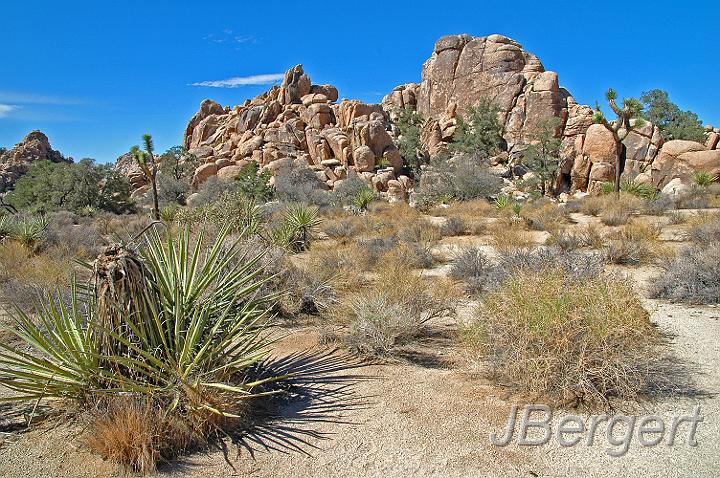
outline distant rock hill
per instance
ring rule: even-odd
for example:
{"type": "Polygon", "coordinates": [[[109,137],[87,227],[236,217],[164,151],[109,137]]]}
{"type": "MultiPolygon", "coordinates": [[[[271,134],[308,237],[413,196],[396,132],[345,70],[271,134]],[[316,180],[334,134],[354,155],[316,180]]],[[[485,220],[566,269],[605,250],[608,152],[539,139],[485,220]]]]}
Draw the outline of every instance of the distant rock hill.
{"type": "MultiPolygon", "coordinates": [[[[560,86],[557,73],[545,70],[541,61],[515,41],[501,35],[482,37],[451,35],[437,40],[432,56],[422,65],[422,82],[399,85],[378,104],[366,104],[356,100],[339,100],[336,88],[330,85],[313,85],[300,64],[288,71],[282,84],[255,98],[231,109],[206,99],[187,126],[183,144],[204,161],[194,176],[196,186],[212,175],[232,179],[248,161],[255,161],[275,174],[285,162],[293,161],[311,168],[326,187],[334,188],[350,174],[357,174],[378,191],[387,191],[398,197],[405,197],[410,185],[409,178],[399,176],[402,161],[393,139],[393,124],[402,108],[415,109],[426,119],[421,139],[432,155],[442,144],[452,140],[458,117],[484,97],[494,101],[500,109],[500,118],[504,125],[507,150],[500,160],[512,161],[522,154],[543,121],[553,117],[561,119],[557,137],[562,139],[561,163],[557,186],[562,190],[596,191],[603,182],[613,180],[616,160],[619,154],[610,134],[600,125],[593,125],[593,108],[576,103],[570,92],[560,86]]],[[[624,142],[626,157],[624,173],[662,189],[675,178],[686,182],[694,170],[720,173],[720,153],[717,149],[720,130],[709,131],[707,144],[684,141],[664,142],[657,127],[647,124],[628,135],[624,142]]]]}
{"type": "Polygon", "coordinates": [[[46,135],[40,131],[34,130],[29,133],[22,141],[0,156],[0,193],[4,192],[12,188],[19,177],[25,174],[30,166],[33,162],[45,160],[57,163],[64,162],[69,163],[73,162],[71,158],[65,158],[60,152],[53,150],[46,135]]]}

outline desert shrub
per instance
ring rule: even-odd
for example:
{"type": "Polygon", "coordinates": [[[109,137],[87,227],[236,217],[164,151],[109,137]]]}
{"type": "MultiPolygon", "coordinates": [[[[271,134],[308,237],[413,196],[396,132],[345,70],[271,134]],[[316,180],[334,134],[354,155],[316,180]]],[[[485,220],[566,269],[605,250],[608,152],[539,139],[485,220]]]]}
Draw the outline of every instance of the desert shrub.
{"type": "Polygon", "coordinates": [[[677,225],[684,224],[688,219],[686,215],[678,211],[669,211],[667,214],[670,224],[675,225],[677,225]]]}
{"type": "Polygon", "coordinates": [[[356,221],[352,219],[340,219],[342,220],[328,221],[324,221],[322,227],[322,231],[329,237],[342,243],[346,243],[358,234],[360,227],[356,221]]]}
{"type": "Polygon", "coordinates": [[[716,216],[709,216],[707,222],[702,222],[689,229],[688,234],[689,240],[701,244],[716,244],[720,243],[720,216],[714,215],[716,216]]]}
{"type": "Polygon", "coordinates": [[[367,239],[361,239],[355,242],[362,260],[363,265],[365,269],[370,269],[376,266],[382,257],[388,252],[398,245],[398,240],[394,237],[375,237],[367,239]]]}
{"type": "Polygon", "coordinates": [[[324,188],[325,185],[317,178],[314,171],[304,165],[293,162],[287,162],[275,175],[275,181],[274,185],[277,197],[280,201],[288,203],[297,203],[312,204],[318,206],[328,206],[331,202],[331,195],[324,188]]]}
{"type": "Polygon", "coordinates": [[[332,194],[334,203],[338,205],[351,205],[361,192],[368,191],[372,192],[367,183],[355,173],[349,173],[347,178],[334,188],[332,194]]]}
{"type": "Polygon", "coordinates": [[[605,210],[600,213],[600,218],[602,223],[607,226],[618,226],[622,225],[627,224],[630,218],[630,211],[624,209],[610,206],[610,208],[605,210]]]}
{"type": "Polygon", "coordinates": [[[573,198],[564,203],[565,211],[569,214],[582,212],[581,211],[583,201],[578,199],[573,198]]]}
{"type": "Polygon", "coordinates": [[[567,228],[560,228],[552,231],[548,243],[556,246],[563,251],[573,251],[587,245],[587,239],[585,235],[582,231],[574,231],[567,228]]]}
{"type": "Polygon", "coordinates": [[[708,244],[680,250],[676,257],[661,264],[665,271],[652,281],[650,291],[651,297],[666,299],[675,302],[695,304],[716,304],[720,302],[720,270],[718,266],[720,259],[720,247],[717,242],[712,244],[708,244]]]}
{"type": "MultiPolygon", "coordinates": [[[[262,386],[273,379],[262,376],[257,367],[267,352],[268,343],[264,333],[274,297],[258,297],[253,294],[261,284],[256,279],[260,254],[239,258],[238,241],[225,243],[231,229],[225,228],[211,244],[205,244],[203,233],[193,244],[187,231],[163,237],[154,229],[149,232],[147,243],[139,255],[131,249],[118,245],[108,246],[94,264],[92,285],[85,295],[73,287],[71,303],[47,301],[33,318],[18,311],[13,332],[22,343],[16,347],[0,344],[4,351],[0,356],[0,382],[26,399],[51,399],[52,407],[61,407],[66,400],[82,408],[90,408],[104,398],[135,397],[150,401],[166,413],[179,417],[205,438],[233,423],[246,409],[249,400],[268,390],[262,386]]],[[[121,462],[131,468],[132,462],[121,462]]]]}
{"type": "Polygon", "coordinates": [[[610,240],[605,248],[606,257],[607,261],[614,264],[627,265],[636,265],[642,263],[646,253],[641,243],[634,241],[610,240]]]}
{"type": "Polygon", "coordinates": [[[488,229],[491,244],[496,250],[501,251],[513,250],[520,248],[528,248],[534,246],[535,242],[531,233],[524,229],[523,224],[516,222],[512,222],[500,221],[492,224],[488,229]]]}
{"type": "Polygon", "coordinates": [[[498,269],[497,265],[493,263],[481,249],[476,247],[472,247],[463,250],[455,255],[452,261],[449,276],[453,279],[463,281],[467,292],[473,294],[482,292],[496,288],[503,275],[498,269]]]}
{"type": "Polygon", "coordinates": [[[468,229],[467,225],[463,219],[458,217],[447,217],[440,227],[440,232],[442,236],[459,236],[465,234],[468,229]]]}
{"type": "Polygon", "coordinates": [[[169,174],[158,174],[157,179],[158,198],[160,205],[167,205],[171,204],[180,205],[185,205],[191,189],[190,179],[186,178],[181,178],[179,179],[169,174]]]}
{"type": "Polygon", "coordinates": [[[476,156],[463,155],[450,159],[438,160],[431,169],[422,174],[416,195],[416,201],[425,201],[421,203],[427,208],[440,203],[448,203],[452,198],[463,201],[484,198],[488,198],[498,193],[503,183],[501,179],[491,172],[487,164],[476,156]]]}
{"type": "Polygon", "coordinates": [[[211,176],[201,184],[197,191],[192,203],[194,207],[201,207],[218,201],[223,194],[237,192],[237,184],[233,181],[229,181],[221,179],[216,176],[211,176]]]}
{"type": "Polygon", "coordinates": [[[706,188],[712,184],[718,181],[718,176],[707,172],[702,171],[698,171],[693,174],[692,179],[693,183],[698,186],[702,188],[706,188]]]}
{"type": "Polygon", "coordinates": [[[660,216],[664,215],[667,211],[672,209],[675,207],[675,203],[673,199],[667,195],[659,194],[654,199],[650,199],[643,201],[642,207],[640,212],[645,215],[660,216]]]}
{"type": "Polygon", "coordinates": [[[174,220],[184,226],[206,228],[210,226],[218,230],[230,225],[233,231],[247,230],[255,233],[266,220],[265,206],[260,206],[236,189],[226,189],[211,201],[196,207],[188,208],[181,208],[174,211],[174,220]]]}
{"type": "Polygon", "coordinates": [[[603,276],[569,279],[560,271],[523,272],[513,277],[501,288],[486,297],[478,311],[478,320],[465,330],[465,338],[471,349],[488,361],[491,375],[500,382],[522,392],[543,395],[561,404],[608,405],[612,398],[635,399],[642,393],[648,380],[648,364],[656,352],[660,339],[638,297],[628,283],[603,276]]]}
{"type": "Polygon", "coordinates": [[[538,231],[552,231],[567,223],[568,218],[566,210],[550,200],[544,199],[540,199],[525,205],[521,210],[520,215],[526,222],[530,229],[538,231]]]}
{"type": "Polygon", "coordinates": [[[500,283],[509,277],[528,272],[535,272],[540,273],[544,271],[559,270],[567,277],[574,280],[597,277],[603,272],[604,262],[603,256],[598,253],[588,253],[573,251],[563,251],[557,248],[547,247],[542,247],[535,249],[523,249],[508,251],[502,254],[498,260],[498,277],[495,283],[500,283]]]}
{"type": "Polygon", "coordinates": [[[121,464],[134,471],[147,475],[155,472],[158,462],[171,460],[187,450],[194,441],[203,438],[193,434],[193,430],[182,420],[167,413],[151,401],[127,397],[112,400],[93,411],[91,425],[83,438],[89,449],[110,462],[121,464]]]}
{"type": "Polygon", "coordinates": [[[434,243],[441,239],[441,233],[439,229],[427,221],[422,219],[404,222],[400,226],[396,231],[396,237],[401,241],[405,242],[428,243],[434,243]]]}
{"type": "Polygon", "coordinates": [[[271,172],[267,169],[259,170],[259,164],[255,161],[251,161],[242,168],[235,180],[236,186],[241,194],[254,201],[261,203],[269,201],[274,195],[275,189],[269,185],[271,177],[271,172]]]}
{"type": "Polygon", "coordinates": [[[609,263],[633,265],[650,262],[656,258],[666,253],[660,243],[659,236],[661,231],[657,226],[644,223],[633,222],[608,235],[608,242],[606,246],[606,256],[609,263]]]}
{"type": "MultiPolygon", "coordinates": [[[[430,249],[430,245],[426,243],[410,242],[401,242],[397,247],[388,252],[388,254],[397,256],[394,260],[414,269],[426,269],[432,267],[434,259],[430,249]]],[[[389,259],[387,253],[383,260],[389,259]]],[[[392,257],[389,262],[393,262],[392,257]]]]}
{"type": "Polygon", "coordinates": [[[350,297],[341,315],[348,328],[344,341],[352,352],[362,356],[378,358],[387,357],[399,348],[422,335],[425,322],[448,313],[451,309],[451,288],[436,283],[433,288],[424,278],[399,264],[384,267],[374,284],[370,287],[350,297]]]}
{"type": "Polygon", "coordinates": [[[706,191],[701,188],[696,187],[677,195],[675,199],[675,205],[676,209],[706,209],[711,207],[711,202],[706,191]]]}
{"type": "Polygon", "coordinates": [[[48,218],[48,227],[46,231],[45,242],[46,246],[60,252],[66,257],[88,260],[97,256],[106,242],[102,236],[96,224],[92,219],[66,215],[61,213],[55,213],[48,218]]]}

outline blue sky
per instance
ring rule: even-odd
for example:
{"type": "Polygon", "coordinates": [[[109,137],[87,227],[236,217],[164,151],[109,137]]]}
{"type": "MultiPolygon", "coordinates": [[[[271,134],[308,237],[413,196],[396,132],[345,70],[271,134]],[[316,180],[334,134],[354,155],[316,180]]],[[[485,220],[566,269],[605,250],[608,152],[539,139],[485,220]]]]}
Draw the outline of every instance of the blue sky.
{"type": "Polygon", "coordinates": [[[634,96],[654,87],[665,89],[682,108],[695,110],[705,122],[720,126],[720,58],[718,54],[720,1],[677,2],[668,0],[623,2],[454,1],[450,2],[396,1],[293,2],[193,1],[98,1],[3,0],[0,6],[0,146],[11,147],[33,128],[46,132],[55,148],[74,158],[90,157],[110,162],[140,140],[142,133],[152,132],[159,150],[180,143],[185,126],[203,98],[211,98],[223,104],[238,104],[270,87],[244,84],[272,80],[273,76],[253,77],[278,74],[301,62],[314,83],[332,83],[338,87],[341,97],[377,102],[397,84],[420,80],[421,65],[431,53],[435,40],[444,34],[469,33],[480,37],[497,32],[513,38],[540,58],[547,69],[558,71],[561,84],[569,89],[579,102],[593,105],[610,85],[622,96],[634,96]],[[234,88],[191,85],[242,77],[234,88]]]}

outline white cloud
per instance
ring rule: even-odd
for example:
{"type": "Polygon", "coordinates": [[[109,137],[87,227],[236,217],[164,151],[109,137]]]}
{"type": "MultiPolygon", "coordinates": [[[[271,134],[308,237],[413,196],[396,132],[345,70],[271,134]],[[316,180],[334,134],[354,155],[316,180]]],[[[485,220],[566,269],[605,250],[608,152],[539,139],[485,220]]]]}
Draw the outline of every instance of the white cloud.
{"type": "Polygon", "coordinates": [[[251,85],[266,85],[274,83],[283,79],[285,74],[279,73],[273,74],[264,74],[241,77],[235,77],[222,80],[206,81],[192,83],[191,86],[215,87],[222,88],[233,88],[251,85]]]}
{"type": "Polygon", "coordinates": [[[57,96],[42,95],[30,93],[21,93],[4,91],[0,91],[0,102],[9,102],[19,104],[31,104],[54,105],[79,105],[85,103],[82,99],[57,96]]]}
{"type": "Polygon", "coordinates": [[[0,118],[2,118],[6,117],[13,111],[17,109],[17,106],[8,104],[0,104],[0,118]]]}

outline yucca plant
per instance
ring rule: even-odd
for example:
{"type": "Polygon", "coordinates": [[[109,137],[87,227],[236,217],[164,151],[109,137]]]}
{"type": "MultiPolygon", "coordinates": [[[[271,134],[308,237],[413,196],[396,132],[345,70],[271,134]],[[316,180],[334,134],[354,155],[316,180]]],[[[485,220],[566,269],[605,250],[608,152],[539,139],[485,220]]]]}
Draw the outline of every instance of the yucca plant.
{"type": "Polygon", "coordinates": [[[600,188],[601,194],[606,195],[610,194],[614,192],[614,184],[611,182],[605,182],[601,183],[600,188]]]}
{"type": "Polygon", "coordinates": [[[621,184],[621,191],[643,199],[652,200],[656,199],[658,195],[658,191],[652,184],[635,182],[637,181],[630,179],[624,179],[621,184]]]}
{"type": "Polygon", "coordinates": [[[40,246],[49,223],[46,217],[42,216],[31,217],[16,222],[12,228],[11,239],[16,241],[29,250],[34,251],[40,246]]]}
{"type": "Polygon", "coordinates": [[[503,193],[498,195],[495,199],[493,203],[494,207],[500,210],[504,210],[508,208],[508,207],[512,205],[512,200],[508,195],[503,193]]]}
{"type": "Polygon", "coordinates": [[[362,211],[366,211],[368,207],[376,198],[375,193],[371,189],[367,188],[363,188],[358,191],[356,195],[353,199],[353,204],[358,210],[362,211]]]}
{"type": "Polygon", "coordinates": [[[282,223],[270,231],[271,240],[276,244],[282,246],[287,247],[293,252],[301,252],[308,249],[314,238],[316,230],[321,223],[317,208],[301,204],[288,206],[284,213],[282,223]]]}
{"type": "Polygon", "coordinates": [[[718,176],[707,172],[701,171],[697,171],[699,172],[694,173],[692,179],[695,184],[700,187],[705,188],[718,181],[718,176]]]}
{"type": "Polygon", "coordinates": [[[0,342],[0,383],[18,393],[6,400],[43,399],[69,399],[88,404],[119,396],[131,396],[151,400],[166,416],[183,417],[193,440],[205,437],[214,430],[241,416],[247,400],[272,392],[262,386],[279,378],[260,378],[258,365],[268,353],[269,314],[276,296],[262,296],[259,291],[266,279],[259,280],[261,252],[250,254],[240,252],[241,237],[229,242],[230,227],[226,227],[206,250],[202,232],[194,243],[188,231],[168,232],[165,239],[156,229],[147,233],[146,244],[137,252],[130,247],[119,245],[108,246],[93,264],[94,281],[84,294],[73,283],[70,305],[49,299],[38,307],[39,313],[32,319],[18,309],[15,314],[15,324],[11,331],[21,341],[17,348],[0,342]]]}
{"type": "Polygon", "coordinates": [[[12,235],[15,229],[15,224],[10,215],[4,215],[0,216],[0,242],[12,235]]]}

